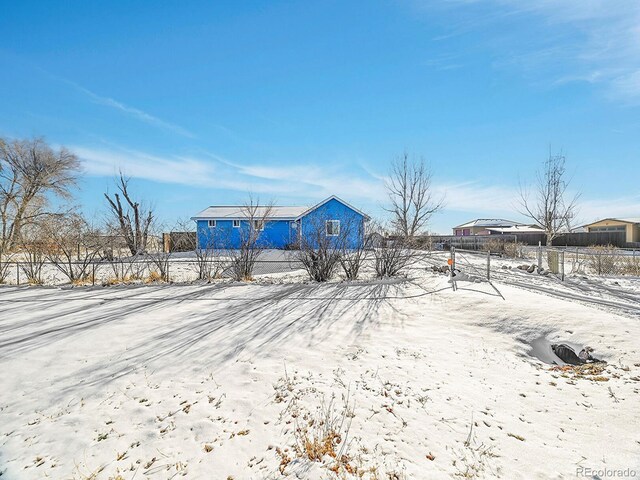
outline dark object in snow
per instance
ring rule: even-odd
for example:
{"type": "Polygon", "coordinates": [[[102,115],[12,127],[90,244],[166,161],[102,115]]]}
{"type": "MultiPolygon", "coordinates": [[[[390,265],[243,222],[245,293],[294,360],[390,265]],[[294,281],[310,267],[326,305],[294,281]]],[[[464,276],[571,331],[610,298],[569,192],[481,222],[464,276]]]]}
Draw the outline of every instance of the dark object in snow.
{"type": "Polygon", "coordinates": [[[440,267],[436,266],[432,266],[432,271],[436,272],[437,273],[449,273],[450,269],[451,268],[447,265],[445,265],[440,267]]]}
{"type": "Polygon", "coordinates": [[[528,272],[526,273],[533,273],[535,271],[536,267],[535,265],[531,265],[526,271],[528,272]]]}
{"type": "Polygon", "coordinates": [[[572,365],[580,365],[584,363],[575,352],[571,347],[565,344],[552,344],[551,347],[556,356],[560,358],[564,363],[572,365]]]}
{"type": "Polygon", "coordinates": [[[598,363],[603,361],[592,356],[593,347],[586,346],[576,355],[575,351],[569,346],[565,344],[553,344],[551,347],[556,356],[560,358],[564,362],[571,365],[580,365],[588,363],[598,363]]]}
{"type": "Polygon", "coordinates": [[[588,363],[597,363],[604,362],[604,361],[596,358],[591,355],[591,354],[594,350],[592,347],[586,346],[579,352],[578,356],[583,362],[588,363]]]}

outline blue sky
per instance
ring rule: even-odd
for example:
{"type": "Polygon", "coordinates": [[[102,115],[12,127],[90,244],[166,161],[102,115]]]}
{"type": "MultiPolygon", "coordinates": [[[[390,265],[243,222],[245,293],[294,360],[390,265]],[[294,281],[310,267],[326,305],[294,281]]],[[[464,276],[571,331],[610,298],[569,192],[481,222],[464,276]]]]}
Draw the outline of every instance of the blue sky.
{"type": "Polygon", "coordinates": [[[0,136],[9,137],[45,136],[50,143],[70,147],[83,160],[85,171],[77,201],[90,216],[104,211],[103,193],[119,168],[135,179],[136,190],[155,205],[165,223],[189,216],[208,205],[242,203],[249,193],[284,204],[310,204],[334,193],[374,215],[384,215],[385,195],[383,184],[390,160],[405,151],[431,162],[437,195],[446,195],[446,208],[432,220],[431,229],[439,232],[476,217],[522,218],[516,211],[518,184],[530,180],[550,149],[565,151],[574,189],[581,191],[580,220],[589,221],[606,216],[640,216],[640,2],[581,0],[523,2],[512,0],[389,1],[371,2],[143,2],[12,2],[0,0],[0,136]]]}

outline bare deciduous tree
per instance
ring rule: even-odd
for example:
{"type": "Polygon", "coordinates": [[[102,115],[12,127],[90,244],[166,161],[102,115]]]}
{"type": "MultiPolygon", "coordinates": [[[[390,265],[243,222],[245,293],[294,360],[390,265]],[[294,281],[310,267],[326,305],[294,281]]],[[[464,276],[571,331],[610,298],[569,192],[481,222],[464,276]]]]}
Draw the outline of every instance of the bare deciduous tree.
{"type": "Polygon", "coordinates": [[[387,209],[393,216],[393,225],[396,231],[406,238],[412,238],[423,230],[433,214],[439,211],[443,206],[444,198],[436,199],[432,187],[432,172],[423,159],[418,160],[410,159],[409,154],[405,153],[392,162],[390,176],[386,185],[392,208],[387,209]]]}
{"type": "Polygon", "coordinates": [[[544,165],[543,170],[537,172],[534,198],[532,200],[526,187],[520,186],[520,212],[532,220],[543,229],[546,235],[546,245],[552,245],[552,241],[564,230],[570,231],[572,222],[577,212],[577,202],[579,198],[579,193],[570,198],[566,198],[570,181],[566,179],[565,156],[561,153],[554,155],[550,154],[544,165]]]}
{"type": "Polygon", "coordinates": [[[80,163],[75,155],[63,147],[55,151],[41,138],[8,141],[0,138],[0,246],[5,251],[12,249],[21,239],[22,229],[33,225],[50,213],[47,209],[51,195],[66,199],[71,198],[71,188],[76,185],[78,175],[81,170],[80,163]]]}
{"type": "Polygon", "coordinates": [[[114,229],[123,237],[132,255],[136,255],[145,251],[147,247],[147,242],[150,229],[154,220],[154,211],[152,207],[145,207],[138,201],[134,200],[129,189],[129,183],[130,179],[124,176],[121,171],[119,176],[116,180],[116,184],[118,191],[111,197],[107,192],[104,195],[108,202],[114,229]]]}

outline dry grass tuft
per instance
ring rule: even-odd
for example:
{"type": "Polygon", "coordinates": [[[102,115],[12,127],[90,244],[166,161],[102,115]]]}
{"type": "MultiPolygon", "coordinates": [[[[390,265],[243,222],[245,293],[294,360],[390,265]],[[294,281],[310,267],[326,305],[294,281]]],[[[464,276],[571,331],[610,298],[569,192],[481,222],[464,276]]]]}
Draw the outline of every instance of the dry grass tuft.
{"type": "Polygon", "coordinates": [[[353,416],[353,412],[349,404],[349,398],[347,393],[342,409],[336,409],[334,403],[336,397],[332,397],[328,404],[322,403],[315,417],[307,418],[302,425],[296,424],[295,435],[296,442],[294,448],[297,457],[314,462],[319,462],[327,464],[328,469],[337,475],[344,474],[358,475],[358,468],[353,463],[348,453],[349,445],[348,438],[353,416]]]}
{"type": "Polygon", "coordinates": [[[147,282],[145,283],[154,283],[161,282],[164,280],[161,274],[156,271],[150,271],[148,276],[145,281],[147,282]]]}
{"type": "Polygon", "coordinates": [[[561,372],[562,376],[566,377],[577,378],[585,379],[595,381],[608,381],[609,378],[601,374],[605,371],[607,364],[604,362],[595,362],[579,365],[575,365],[554,366],[550,367],[551,371],[561,372]]]}

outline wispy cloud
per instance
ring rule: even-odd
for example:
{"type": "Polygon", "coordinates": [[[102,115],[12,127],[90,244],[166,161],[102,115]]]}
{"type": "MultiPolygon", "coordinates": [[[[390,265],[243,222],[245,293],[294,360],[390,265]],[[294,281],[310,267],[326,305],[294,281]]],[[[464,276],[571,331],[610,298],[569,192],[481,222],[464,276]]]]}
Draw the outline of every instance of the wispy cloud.
{"type": "Polygon", "coordinates": [[[379,201],[384,193],[380,179],[372,177],[364,171],[357,175],[337,167],[325,166],[271,166],[233,162],[214,154],[194,156],[179,155],[169,156],[158,156],[135,150],[111,146],[98,148],[79,145],[68,146],[80,157],[87,174],[98,176],[112,176],[120,170],[132,177],[166,183],[187,185],[201,188],[234,190],[240,192],[252,192],[258,194],[266,194],[277,198],[286,197],[302,197],[312,199],[320,199],[331,194],[336,194],[367,201],[379,201]]]}
{"type": "Polygon", "coordinates": [[[52,74],[46,71],[39,69],[51,78],[70,86],[87,97],[94,103],[114,109],[126,115],[155,127],[163,129],[190,138],[195,138],[194,134],[181,126],[166,121],[137,108],[125,104],[119,101],[109,97],[100,95],[73,81],[52,74]]]}
{"type": "Polygon", "coordinates": [[[442,43],[455,36],[480,33],[479,42],[495,56],[494,66],[499,68],[516,67],[537,83],[556,85],[571,82],[586,82],[604,87],[607,96],[612,100],[629,104],[640,104],[640,3],[636,0],[622,0],[614,2],[607,0],[539,0],[527,2],[519,0],[450,0],[446,3],[429,1],[415,2],[419,9],[445,16],[446,31],[436,39],[442,43]]]}

